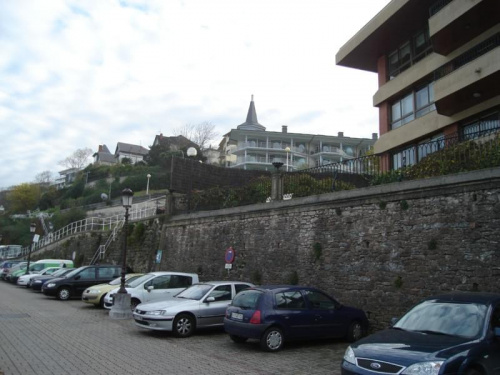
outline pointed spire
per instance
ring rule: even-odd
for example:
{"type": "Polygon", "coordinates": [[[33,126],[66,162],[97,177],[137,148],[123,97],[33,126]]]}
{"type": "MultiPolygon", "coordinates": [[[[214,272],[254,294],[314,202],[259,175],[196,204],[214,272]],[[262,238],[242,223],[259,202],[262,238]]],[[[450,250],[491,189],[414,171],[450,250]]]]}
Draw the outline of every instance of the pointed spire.
{"type": "Polygon", "coordinates": [[[244,130],[258,130],[265,131],[265,127],[262,125],[258,123],[256,111],[254,101],[254,96],[252,93],[251,98],[251,100],[247,116],[246,121],[238,126],[237,129],[244,130]]]}

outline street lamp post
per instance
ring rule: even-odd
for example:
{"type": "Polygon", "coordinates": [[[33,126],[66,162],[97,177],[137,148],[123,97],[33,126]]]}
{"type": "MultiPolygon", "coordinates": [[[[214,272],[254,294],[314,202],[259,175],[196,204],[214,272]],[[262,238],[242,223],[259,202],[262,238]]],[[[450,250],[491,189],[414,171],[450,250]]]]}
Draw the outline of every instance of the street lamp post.
{"type": "Polygon", "coordinates": [[[31,223],[30,226],[30,232],[32,235],[32,239],[28,253],[27,264],[26,270],[25,274],[29,274],[30,260],[32,250],[34,241],[34,238],[36,230],[36,225],[35,223],[31,223]]]}
{"type": "Polygon", "coordinates": [[[290,147],[286,147],[285,149],[286,153],[286,170],[288,173],[289,169],[289,164],[288,160],[289,160],[290,147]]]}
{"type": "Polygon", "coordinates": [[[151,174],[147,174],[147,191],[146,193],[148,197],[148,199],[150,199],[149,194],[149,181],[151,177],[151,174]]]}
{"type": "Polygon", "coordinates": [[[122,204],[125,209],[124,238],[122,261],[122,265],[120,287],[118,291],[114,296],[113,306],[109,314],[111,319],[128,319],[132,317],[131,304],[131,296],[127,291],[125,287],[125,279],[127,268],[127,240],[129,209],[132,205],[133,195],[134,194],[132,190],[127,188],[122,191],[122,204]]]}

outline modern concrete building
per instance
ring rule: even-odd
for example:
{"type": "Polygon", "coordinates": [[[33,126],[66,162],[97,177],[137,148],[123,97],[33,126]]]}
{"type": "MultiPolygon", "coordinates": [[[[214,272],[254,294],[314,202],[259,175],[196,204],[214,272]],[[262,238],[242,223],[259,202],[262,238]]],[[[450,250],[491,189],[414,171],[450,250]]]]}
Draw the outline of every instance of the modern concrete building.
{"type": "Polygon", "coordinates": [[[290,171],[318,166],[355,158],[363,155],[372,148],[377,138],[377,133],[372,134],[372,138],[355,138],[347,137],[340,131],[337,136],[320,135],[297,133],[289,133],[287,125],[283,125],[281,132],[266,131],[265,127],[258,122],[254,101],[252,96],[246,120],[235,129],[226,134],[220,144],[222,162],[224,166],[233,168],[269,170],[273,169],[272,162],[282,162],[284,170],[290,171]]]}
{"type": "Polygon", "coordinates": [[[418,145],[437,139],[438,150],[442,139],[453,136],[465,138],[469,135],[500,130],[500,0],[393,0],[384,8],[341,48],[336,55],[337,65],[378,73],[379,88],[373,99],[374,106],[379,107],[379,138],[374,147],[374,153],[384,155],[384,164],[389,168],[395,169],[415,163],[430,151],[418,145]]]}

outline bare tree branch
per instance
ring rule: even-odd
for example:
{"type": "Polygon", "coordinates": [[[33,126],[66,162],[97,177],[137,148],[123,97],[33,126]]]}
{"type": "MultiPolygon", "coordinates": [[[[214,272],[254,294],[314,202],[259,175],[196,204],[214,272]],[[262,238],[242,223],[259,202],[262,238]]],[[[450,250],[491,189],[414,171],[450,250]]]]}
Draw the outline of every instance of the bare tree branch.
{"type": "Polygon", "coordinates": [[[173,135],[177,136],[181,135],[185,137],[195,143],[199,146],[201,150],[208,148],[210,141],[215,140],[218,134],[215,130],[215,125],[210,122],[206,121],[196,125],[192,124],[186,124],[180,127],[173,130],[173,135]]]}
{"type": "Polygon", "coordinates": [[[85,148],[83,149],[77,149],[74,153],[62,160],[57,163],[60,165],[69,168],[81,169],[87,165],[88,159],[94,152],[89,148],[85,148]]]}

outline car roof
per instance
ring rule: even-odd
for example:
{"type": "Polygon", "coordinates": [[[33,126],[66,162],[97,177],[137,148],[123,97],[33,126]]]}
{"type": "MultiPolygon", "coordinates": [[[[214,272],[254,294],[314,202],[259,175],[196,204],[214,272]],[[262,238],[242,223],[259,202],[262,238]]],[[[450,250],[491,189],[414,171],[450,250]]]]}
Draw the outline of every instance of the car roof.
{"type": "Polygon", "coordinates": [[[450,293],[432,296],[425,299],[425,301],[435,300],[441,302],[467,302],[476,303],[489,304],[500,301],[500,294],[496,293],[476,292],[453,292],[455,293],[450,293]]]}
{"type": "Polygon", "coordinates": [[[179,275],[192,276],[196,276],[198,275],[193,273],[189,273],[170,271],[157,271],[153,272],[146,273],[149,275],[153,275],[157,276],[164,275],[179,275]]]}
{"type": "Polygon", "coordinates": [[[310,290],[320,290],[318,289],[313,287],[296,285],[260,285],[262,286],[254,287],[254,289],[256,289],[266,291],[273,291],[277,292],[282,291],[289,291],[310,290]]]}
{"type": "Polygon", "coordinates": [[[241,284],[254,285],[250,283],[243,281],[210,281],[206,282],[200,282],[193,285],[206,284],[214,285],[229,284],[241,284]]]}

